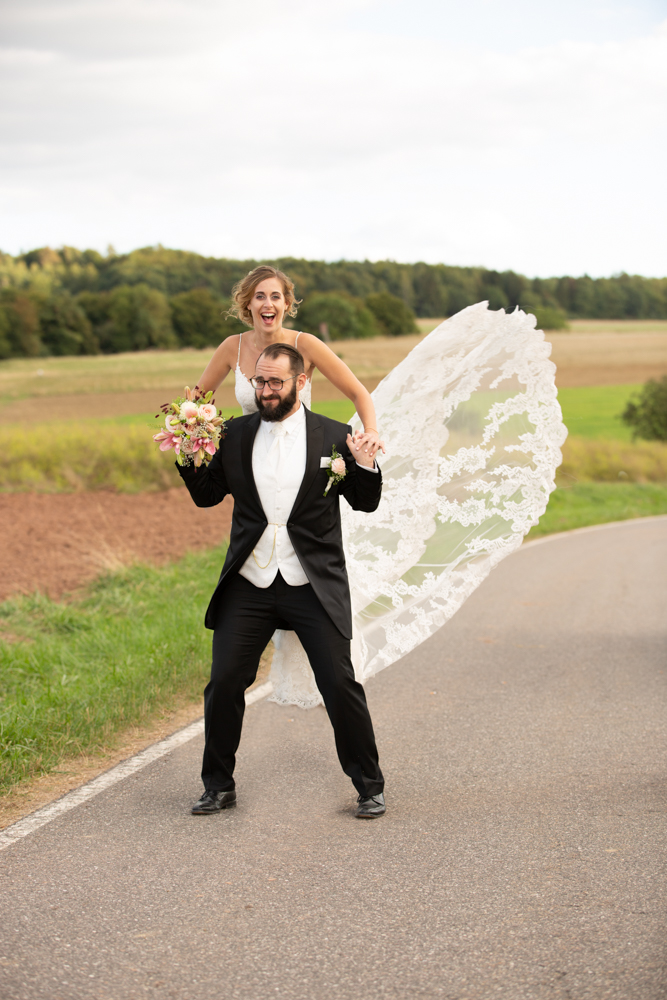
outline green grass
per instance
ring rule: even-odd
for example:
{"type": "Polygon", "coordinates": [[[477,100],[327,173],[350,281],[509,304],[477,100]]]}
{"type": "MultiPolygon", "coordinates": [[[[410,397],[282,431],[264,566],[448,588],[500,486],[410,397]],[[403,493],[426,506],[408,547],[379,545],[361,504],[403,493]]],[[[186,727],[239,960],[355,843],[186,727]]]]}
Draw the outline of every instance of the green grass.
{"type": "Polygon", "coordinates": [[[563,413],[563,419],[570,433],[575,436],[596,439],[606,438],[621,441],[631,441],[631,429],[619,418],[630,395],[641,388],[641,385],[625,385],[567,388],[559,389],[558,396],[563,413]]]}
{"type": "Polygon", "coordinates": [[[145,721],[185,699],[200,699],[210,666],[210,633],[203,628],[203,616],[225,555],[225,547],[191,555],[162,568],[139,566],[102,577],[90,587],[83,598],[69,603],[56,602],[38,594],[0,603],[0,790],[6,790],[19,781],[53,769],[63,758],[113,745],[115,734],[131,725],[145,721]]]}
{"type": "Polygon", "coordinates": [[[667,485],[659,484],[617,483],[597,483],[579,483],[567,488],[559,488],[552,494],[546,511],[538,525],[531,530],[527,537],[531,538],[591,525],[648,516],[667,514],[667,485]]]}

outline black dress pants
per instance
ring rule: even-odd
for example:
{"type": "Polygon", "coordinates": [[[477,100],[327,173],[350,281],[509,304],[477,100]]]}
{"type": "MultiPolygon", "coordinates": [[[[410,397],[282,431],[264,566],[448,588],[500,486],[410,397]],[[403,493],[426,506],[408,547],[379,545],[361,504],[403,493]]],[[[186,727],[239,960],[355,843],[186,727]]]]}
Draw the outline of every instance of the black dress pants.
{"type": "Polygon", "coordinates": [[[235,786],[233,774],[245,708],[245,691],[254,681],[262,653],[276,628],[295,630],[306,651],[334,731],[336,747],[341,766],[361,795],[370,796],[383,791],[384,781],[379,764],[374,734],[363,688],[355,679],[350,654],[350,641],[342,636],[318,600],[310,584],[294,587],[287,585],[279,573],[267,589],[256,587],[241,576],[235,576],[222,595],[214,631],[211,679],[205,690],[205,744],[202,773],[205,788],[213,790],[232,790],[235,786]]]}

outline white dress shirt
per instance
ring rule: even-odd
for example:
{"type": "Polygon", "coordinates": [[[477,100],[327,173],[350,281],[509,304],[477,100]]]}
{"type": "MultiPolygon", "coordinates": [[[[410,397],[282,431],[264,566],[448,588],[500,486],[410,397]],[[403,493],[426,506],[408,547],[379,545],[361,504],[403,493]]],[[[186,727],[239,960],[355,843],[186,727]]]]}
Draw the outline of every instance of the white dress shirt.
{"type": "Polygon", "coordinates": [[[253,444],[252,467],[259,496],[268,524],[254,550],[238,572],[258,588],[267,588],[273,582],[279,570],[287,585],[300,586],[309,582],[290,541],[286,525],[304,476],[306,467],[307,445],[305,408],[302,404],[296,412],[282,421],[276,422],[261,421],[253,444]]]}

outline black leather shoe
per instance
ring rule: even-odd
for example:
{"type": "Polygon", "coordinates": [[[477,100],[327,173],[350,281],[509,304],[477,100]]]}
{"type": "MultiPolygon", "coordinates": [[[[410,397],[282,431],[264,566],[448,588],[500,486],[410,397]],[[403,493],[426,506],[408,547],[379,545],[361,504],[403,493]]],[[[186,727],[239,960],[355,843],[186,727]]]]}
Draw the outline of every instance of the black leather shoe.
{"type": "Polygon", "coordinates": [[[378,794],[370,797],[359,796],[355,816],[358,818],[366,818],[370,819],[378,817],[382,815],[386,812],[386,807],[383,793],[378,794]]]}
{"type": "Polygon", "coordinates": [[[210,814],[236,805],[236,794],[235,790],[225,791],[205,790],[202,796],[194,805],[191,810],[192,815],[210,814]]]}

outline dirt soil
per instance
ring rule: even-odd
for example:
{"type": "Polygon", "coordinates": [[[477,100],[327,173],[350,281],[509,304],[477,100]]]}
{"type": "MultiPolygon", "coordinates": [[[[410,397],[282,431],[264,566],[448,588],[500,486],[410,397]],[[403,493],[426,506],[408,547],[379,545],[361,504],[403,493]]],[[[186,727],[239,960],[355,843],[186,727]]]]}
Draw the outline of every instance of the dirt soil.
{"type": "Polygon", "coordinates": [[[102,572],[138,561],[160,564],[194,550],[201,550],[218,544],[229,536],[233,501],[229,497],[216,508],[200,509],[195,507],[186,488],[180,487],[165,492],[131,495],[100,492],[66,494],[0,493],[0,522],[3,526],[3,571],[0,580],[0,601],[15,593],[28,593],[38,590],[54,598],[73,591],[102,572]]]}

